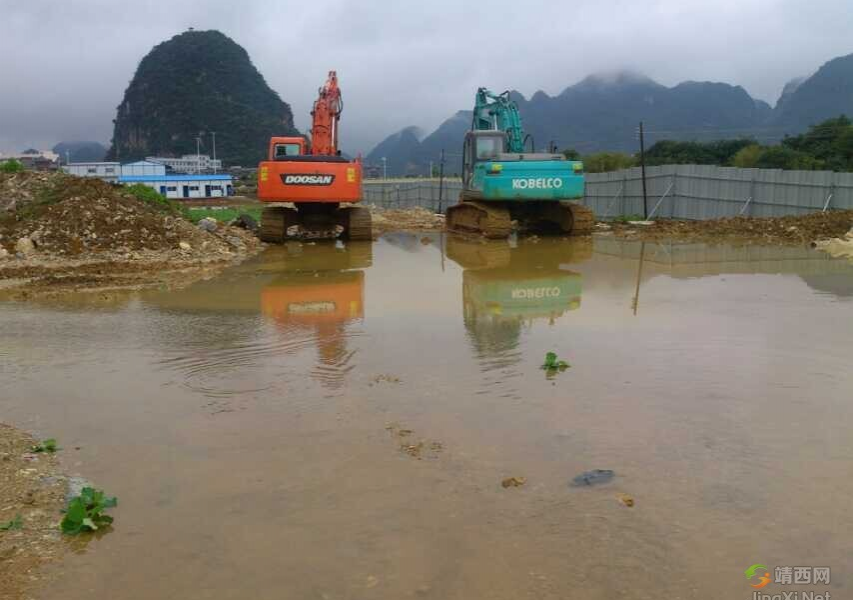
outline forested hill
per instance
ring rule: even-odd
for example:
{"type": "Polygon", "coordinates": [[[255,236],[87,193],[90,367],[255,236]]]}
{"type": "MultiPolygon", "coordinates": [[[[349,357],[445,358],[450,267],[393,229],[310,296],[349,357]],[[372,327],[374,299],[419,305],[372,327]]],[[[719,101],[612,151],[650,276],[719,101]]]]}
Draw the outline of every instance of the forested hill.
{"type": "Polygon", "coordinates": [[[263,156],[270,136],[296,134],[291,109],[267,84],[242,47],[220,32],[190,30],[156,46],[142,59],[118,109],[108,159],[125,161],[139,159],[149,155],[182,155],[196,152],[196,138],[201,134],[203,153],[211,154],[211,132],[216,132],[217,157],[229,165],[255,165],[263,156]]]}

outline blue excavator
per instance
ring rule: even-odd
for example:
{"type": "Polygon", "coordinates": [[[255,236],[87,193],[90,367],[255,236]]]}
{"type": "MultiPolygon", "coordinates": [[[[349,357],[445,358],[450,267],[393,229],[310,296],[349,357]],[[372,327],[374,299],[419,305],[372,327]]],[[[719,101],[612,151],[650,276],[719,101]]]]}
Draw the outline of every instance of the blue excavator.
{"type": "Polygon", "coordinates": [[[517,105],[508,92],[496,94],[485,88],[479,88],[476,97],[471,130],[466,133],[463,148],[463,186],[459,203],[447,209],[447,227],[451,231],[480,234],[488,238],[504,238],[513,230],[513,220],[520,230],[550,231],[565,235],[590,235],[594,226],[594,216],[591,210],[573,201],[584,196],[583,162],[568,160],[562,154],[534,152],[531,136],[525,134],[517,105]]]}

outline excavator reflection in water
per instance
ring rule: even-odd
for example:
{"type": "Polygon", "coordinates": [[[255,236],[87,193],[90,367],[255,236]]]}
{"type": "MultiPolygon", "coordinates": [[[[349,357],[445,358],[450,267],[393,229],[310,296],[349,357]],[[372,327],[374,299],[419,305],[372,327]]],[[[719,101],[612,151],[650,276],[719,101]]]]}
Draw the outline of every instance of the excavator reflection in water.
{"type": "Polygon", "coordinates": [[[511,247],[508,242],[473,240],[457,236],[449,236],[446,248],[448,258],[463,267],[463,315],[465,327],[479,358],[488,360],[487,368],[501,368],[518,362],[520,357],[512,352],[518,345],[522,328],[536,320],[547,320],[552,324],[566,312],[578,309],[581,303],[582,275],[570,269],[568,265],[588,259],[592,256],[592,238],[544,239],[538,241],[520,240],[517,247],[511,247]]]}
{"type": "Polygon", "coordinates": [[[209,280],[200,281],[179,291],[147,293],[145,301],[163,312],[193,315],[191,335],[185,328],[171,326],[157,333],[157,339],[178,352],[165,351],[161,364],[184,374],[185,385],[201,392],[220,396],[230,394],[250,381],[252,390],[282,384],[277,366],[290,363],[293,355],[316,347],[318,358],[310,366],[309,376],[328,389],[341,389],[352,366],[354,351],[348,348],[348,341],[357,333],[351,325],[364,318],[365,269],[372,265],[372,242],[348,242],[343,248],[339,242],[324,241],[310,244],[291,242],[269,248],[260,255],[209,280]],[[260,314],[264,319],[251,318],[260,314]]]}
{"type": "Polygon", "coordinates": [[[322,384],[332,390],[343,387],[345,375],[355,366],[350,363],[355,351],[347,348],[348,324],[364,317],[364,301],[365,269],[372,264],[372,243],[351,242],[344,250],[331,243],[321,243],[314,246],[293,245],[292,249],[285,245],[287,252],[279,264],[273,263],[263,267],[274,269],[281,274],[265,285],[260,294],[261,312],[289,333],[303,331],[314,335],[318,353],[319,365],[316,373],[322,384]]]}

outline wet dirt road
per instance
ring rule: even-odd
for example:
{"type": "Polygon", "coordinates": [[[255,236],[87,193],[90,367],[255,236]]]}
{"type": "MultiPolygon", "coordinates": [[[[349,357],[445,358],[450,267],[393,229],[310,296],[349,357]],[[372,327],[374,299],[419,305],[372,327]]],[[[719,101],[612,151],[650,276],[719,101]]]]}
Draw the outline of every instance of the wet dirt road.
{"type": "Polygon", "coordinates": [[[151,292],[105,303],[0,304],[0,418],[61,442],[64,464],[120,498],[114,531],[81,547],[58,567],[37,598],[348,599],[472,599],[753,598],[744,570],[752,564],[832,567],[831,584],[796,587],[772,583],[763,591],[812,590],[841,597],[853,587],[853,520],[850,516],[853,449],[853,267],[797,248],[741,248],[620,242],[599,237],[595,244],[563,241],[473,243],[432,235],[393,234],[346,250],[323,244],[274,248],[216,278],[177,292],[151,292]],[[570,487],[571,478],[590,469],[613,469],[616,477],[600,486],[570,487]],[[539,367],[549,350],[572,366],[550,379],[539,367]],[[508,477],[525,478],[524,486],[504,488],[500,483],[508,477]],[[636,504],[627,508],[617,494],[629,494],[636,504]]]}

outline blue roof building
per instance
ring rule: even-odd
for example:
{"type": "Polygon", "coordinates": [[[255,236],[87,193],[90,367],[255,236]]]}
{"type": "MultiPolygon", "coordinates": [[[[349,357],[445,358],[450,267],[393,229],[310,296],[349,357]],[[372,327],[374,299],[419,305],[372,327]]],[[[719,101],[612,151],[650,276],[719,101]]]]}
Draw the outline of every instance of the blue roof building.
{"type": "Polygon", "coordinates": [[[123,175],[118,178],[119,183],[128,185],[141,184],[152,188],[168,198],[178,199],[185,198],[212,198],[225,197],[233,195],[233,183],[231,175],[190,175],[178,174],[170,175],[123,175]]]}

